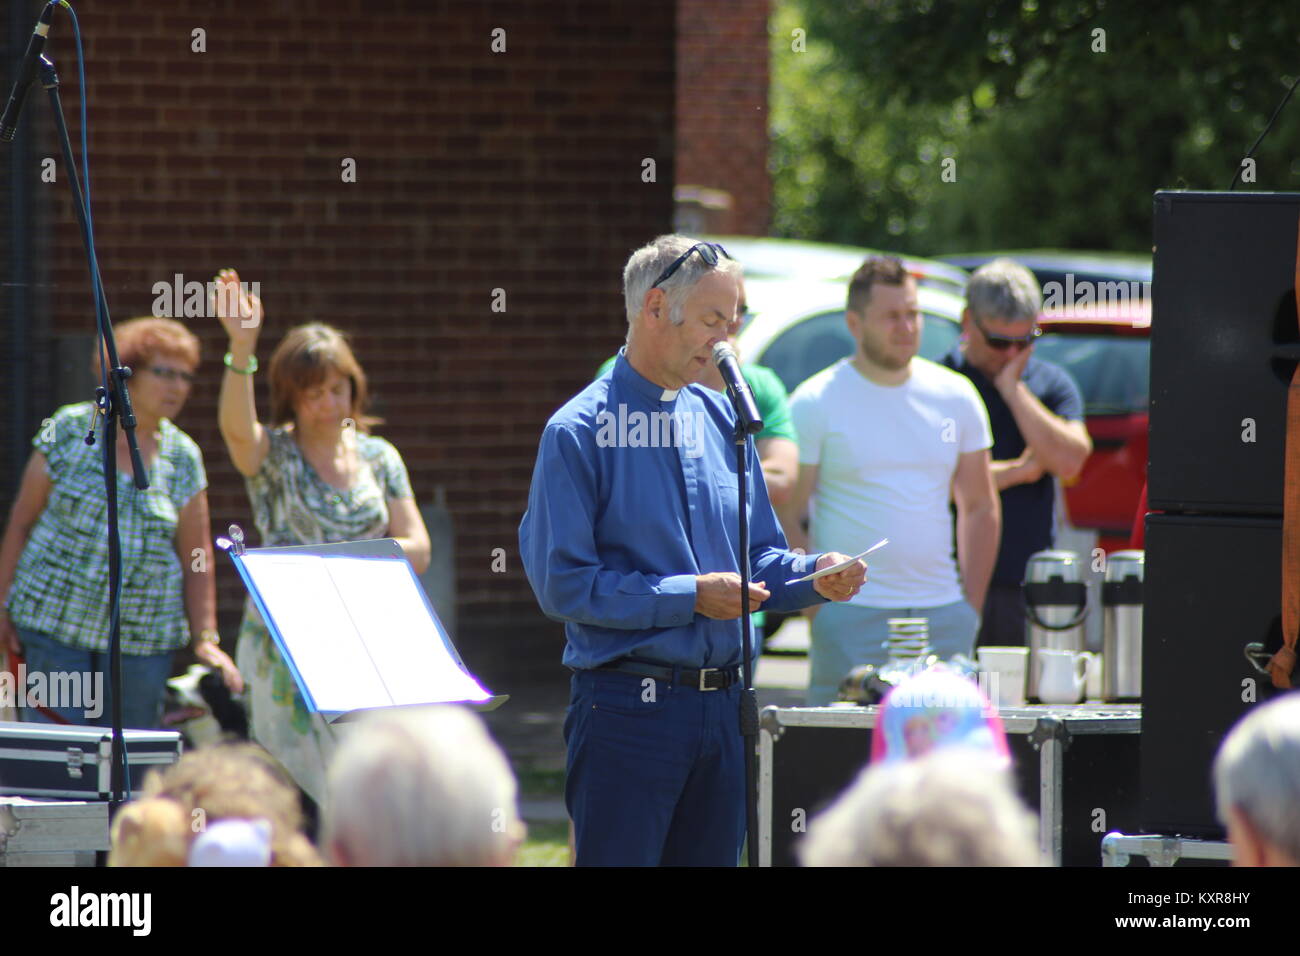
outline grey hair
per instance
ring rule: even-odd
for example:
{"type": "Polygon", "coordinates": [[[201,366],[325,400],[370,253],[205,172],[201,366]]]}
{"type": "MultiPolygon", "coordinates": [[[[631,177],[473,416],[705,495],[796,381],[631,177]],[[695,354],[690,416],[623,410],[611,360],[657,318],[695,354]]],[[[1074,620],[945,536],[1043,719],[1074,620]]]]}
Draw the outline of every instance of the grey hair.
{"type": "Polygon", "coordinates": [[[947,748],[913,760],[866,766],[852,786],[812,822],[799,851],[804,866],[1037,866],[1041,861],[1035,838],[1036,821],[1014,793],[1009,772],[993,763],[986,753],[947,748]]]}
{"type": "Polygon", "coordinates": [[[1037,318],[1041,310],[1042,296],[1040,287],[1032,272],[1022,265],[1008,258],[999,258],[983,265],[973,273],[966,289],[967,305],[975,315],[982,318],[1015,321],[1037,318]]]}
{"type": "Polygon", "coordinates": [[[522,829],[516,808],[517,786],[507,761],[478,716],[455,704],[377,712],[362,719],[341,744],[331,765],[324,823],[325,847],[338,849],[343,860],[356,866],[484,866],[505,861],[522,829]]]}
{"type": "MultiPolygon", "coordinates": [[[[629,326],[640,313],[645,296],[658,276],[675,260],[701,240],[675,234],[667,234],[658,237],[632,253],[625,266],[623,280],[626,313],[629,326]]],[[[697,254],[691,256],[659,287],[665,291],[671,323],[679,326],[684,318],[683,309],[685,301],[698,281],[711,272],[717,272],[738,278],[743,274],[739,262],[720,256],[717,266],[711,267],[697,254]]]]}
{"type": "Polygon", "coordinates": [[[1261,838],[1296,862],[1300,862],[1300,816],[1295,808],[1300,798],[1300,694],[1290,693],[1254,709],[1232,729],[1223,742],[1214,760],[1213,773],[1218,816],[1226,824],[1227,810],[1235,809],[1253,825],[1261,838]]]}

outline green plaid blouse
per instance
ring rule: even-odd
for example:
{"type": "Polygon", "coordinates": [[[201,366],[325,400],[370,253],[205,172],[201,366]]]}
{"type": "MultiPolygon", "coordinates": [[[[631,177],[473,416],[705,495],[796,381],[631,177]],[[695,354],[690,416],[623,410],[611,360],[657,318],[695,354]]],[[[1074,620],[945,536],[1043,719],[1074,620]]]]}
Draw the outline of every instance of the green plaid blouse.
{"type": "MultiPolygon", "coordinates": [[[[87,446],[83,440],[90,427],[95,406],[90,402],[61,407],[40,429],[32,445],[46,456],[51,484],[49,499],[21,554],[6,606],[16,626],[45,634],[75,648],[106,653],[109,646],[108,546],[101,445],[87,446]]],[[[121,632],[123,653],[137,655],[159,654],[184,646],[190,637],[183,601],[183,571],[175,548],[179,510],[207,484],[200,450],[191,438],[164,418],[157,458],[148,470],[150,489],[138,491],[129,476],[118,473],[119,516],[122,550],[121,632]]]]}

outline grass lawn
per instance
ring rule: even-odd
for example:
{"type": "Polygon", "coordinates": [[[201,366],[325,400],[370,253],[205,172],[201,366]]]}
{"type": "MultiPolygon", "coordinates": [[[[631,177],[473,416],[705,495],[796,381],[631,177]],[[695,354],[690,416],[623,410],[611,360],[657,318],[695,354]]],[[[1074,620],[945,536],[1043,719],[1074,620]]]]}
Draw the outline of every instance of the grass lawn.
{"type": "Polygon", "coordinates": [[[514,768],[520,796],[521,799],[533,799],[563,797],[564,793],[565,774],[564,770],[544,770],[529,768],[514,768]]]}
{"type": "MultiPolygon", "coordinates": [[[[516,857],[515,865],[527,867],[565,867],[569,865],[568,826],[567,821],[526,821],[528,829],[527,836],[516,857]]],[[[526,768],[516,770],[521,800],[553,800],[563,798],[565,773],[561,770],[542,770],[526,768]]]]}
{"type": "Polygon", "coordinates": [[[514,866],[529,867],[567,867],[569,861],[568,838],[568,823],[548,823],[528,823],[527,837],[516,857],[514,866]]]}

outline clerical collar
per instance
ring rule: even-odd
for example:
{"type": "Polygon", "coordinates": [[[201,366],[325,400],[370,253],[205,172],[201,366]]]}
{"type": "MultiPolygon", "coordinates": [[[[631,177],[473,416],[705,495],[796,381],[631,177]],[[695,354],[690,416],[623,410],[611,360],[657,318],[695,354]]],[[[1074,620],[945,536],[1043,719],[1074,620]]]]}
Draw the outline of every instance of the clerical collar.
{"type": "Polygon", "coordinates": [[[680,389],[668,389],[643,377],[630,363],[626,357],[626,345],[617,354],[613,375],[621,384],[632,389],[650,402],[673,402],[678,396],[680,389]]]}

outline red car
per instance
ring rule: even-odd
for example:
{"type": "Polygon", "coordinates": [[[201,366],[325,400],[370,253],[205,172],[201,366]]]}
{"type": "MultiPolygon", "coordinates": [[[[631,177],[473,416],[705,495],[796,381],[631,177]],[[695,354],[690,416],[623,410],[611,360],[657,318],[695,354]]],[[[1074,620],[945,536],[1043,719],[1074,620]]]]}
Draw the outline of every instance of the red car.
{"type": "Polygon", "coordinates": [[[1148,453],[1148,420],[1151,307],[1149,298],[1102,305],[1067,307],[1045,313],[1039,321],[1045,333],[1035,347],[1035,355],[1068,369],[1078,384],[1084,397],[1086,424],[1095,448],[1079,476],[1063,487],[1071,525],[1099,531],[1099,546],[1109,551],[1127,548],[1134,515],[1146,480],[1148,453]]]}

